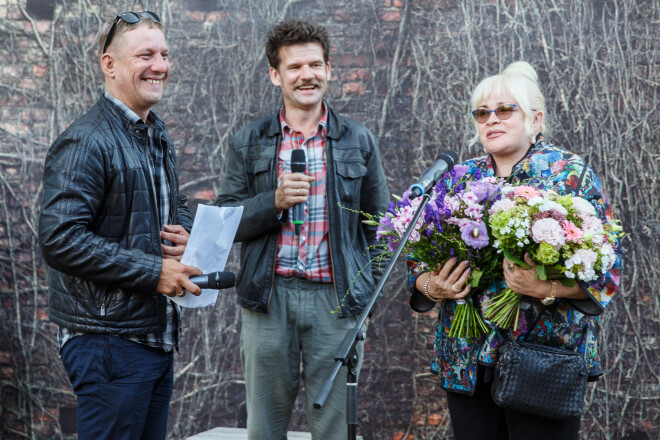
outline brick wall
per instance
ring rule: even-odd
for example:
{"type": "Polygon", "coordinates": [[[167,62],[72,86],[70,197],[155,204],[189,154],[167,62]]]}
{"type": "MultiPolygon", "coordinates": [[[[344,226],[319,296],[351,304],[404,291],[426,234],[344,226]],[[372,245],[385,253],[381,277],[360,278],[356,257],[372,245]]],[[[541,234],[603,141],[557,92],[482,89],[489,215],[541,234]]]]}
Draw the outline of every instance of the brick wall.
{"type": "MultiPolygon", "coordinates": [[[[620,294],[603,315],[600,345],[606,376],[590,388],[583,422],[582,439],[655,439],[658,433],[657,333],[660,329],[657,296],[660,261],[658,199],[648,195],[657,187],[659,74],[658,0],[555,1],[551,10],[543,0],[488,0],[464,1],[399,0],[343,1],[228,0],[148,1],[140,7],[158,12],[166,22],[173,67],[165,98],[155,109],[165,118],[177,148],[183,191],[189,196],[191,208],[215,198],[222,177],[227,137],[250,120],[275,111],[281,95],[269,82],[262,42],[269,25],[291,14],[327,25],[332,38],[331,61],[333,72],[328,98],[334,108],[365,123],[379,138],[391,191],[400,194],[442,149],[455,149],[464,159],[480,153],[478,147],[467,148],[469,92],[482,77],[495,73],[512,61],[525,58],[537,67],[549,105],[553,141],[581,154],[599,173],[617,214],[631,234],[626,243],[626,268],[620,294]]],[[[66,1],[0,0],[0,319],[0,439],[73,439],[75,400],[57,354],[54,326],[47,320],[47,275],[36,242],[43,162],[49,143],[96,101],[103,88],[94,45],[100,19],[131,8],[132,2],[66,1]]],[[[451,438],[444,394],[428,371],[436,315],[417,315],[409,311],[403,262],[391,277],[369,330],[359,396],[359,432],[366,439],[410,439],[451,438]]],[[[185,311],[182,353],[176,357],[175,394],[171,404],[170,438],[176,439],[217,426],[245,426],[243,379],[237,352],[239,324],[234,292],[222,292],[215,308],[185,311]]],[[[292,430],[306,430],[300,402],[292,420],[292,430]]],[[[237,270],[237,248],[229,260],[229,269],[237,270]]]]}

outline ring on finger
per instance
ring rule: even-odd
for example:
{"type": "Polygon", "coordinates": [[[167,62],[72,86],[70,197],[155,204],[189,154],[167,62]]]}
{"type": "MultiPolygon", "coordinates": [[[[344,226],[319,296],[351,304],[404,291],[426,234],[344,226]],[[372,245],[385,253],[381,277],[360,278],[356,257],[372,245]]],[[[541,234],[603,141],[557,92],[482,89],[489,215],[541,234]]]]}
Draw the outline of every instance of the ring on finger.
{"type": "Polygon", "coordinates": [[[183,290],[180,292],[176,293],[177,296],[182,297],[184,294],[184,290],[183,290]]]}
{"type": "Polygon", "coordinates": [[[299,195],[300,193],[300,189],[297,189],[296,191],[296,195],[299,195]]]}
{"type": "Polygon", "coordinates": [[[509,271],[513,273],[515,269],[515,265],[513,263],[509,263],[507,267],[509,271]]]}
{"type": "Polygon", "coordinates": [[[454,293],[458,293],[462,291],[462,289],[461,288],[457,288],[455,287],[457,286],[453,285],[452,284],[451,289],[454,293]]]}

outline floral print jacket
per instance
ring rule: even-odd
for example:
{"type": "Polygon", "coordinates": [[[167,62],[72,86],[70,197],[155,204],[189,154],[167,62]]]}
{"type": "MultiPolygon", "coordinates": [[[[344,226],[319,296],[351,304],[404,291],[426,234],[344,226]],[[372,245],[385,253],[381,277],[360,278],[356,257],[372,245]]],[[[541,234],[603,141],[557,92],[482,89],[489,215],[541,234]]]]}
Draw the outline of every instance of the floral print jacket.
{"type": "MultiPolygon", "coordinates": [[[[513,337],[520,338],[529,332],[526,341],[573,350],[581,350],[588,362],[590,379],[594,380],[602,374],[596,342],[599,329],[598,316],[613,297],[619,284],[622,259],[621,246],[616,242],[616,260],[612,269],[596,281],[582,284],[590,299],[578,300],[559,299],[538,318],[543,307],[539,299],[523,296],[518,326],[513,337]],[[528,328],[538,320],[535,329],[528,328]]],[[[588,200],[595,207],[602,220],[613,219],[611,208],[601,188],[601,183],[592,169],[578,156],[562,148],[548,143],[540,134],[535,144],[531,146],[525,157],[515,165],[507,181],[515,185],[534,181],[537,186],[547,189],[552,189],[563,195],[578,195],[588,200]]],[[[442,387],[446,390],[470,395],[474,393],[478,365],[493,366],[497,359],[499,347],[511,336],[510,330],[502,330],[486,319],[490,331],[478,338],[450,338],[448,334],[456,305],[455,301],[444,301],[441,305],[431,366],[431,370],[439,376],[442,387]]],[[[415,278],[428,269],[424,264],[409,258],[408,263],[411,306],[418,311],[428,311],[432,306],[415,287],[415,278]],[[427,307],[415,307],[413,303],[422,304],[426,303],[427,307]]],[[[485,155],[464,162],[470,169],[467,173],[474,173],[478,168],[485,176],[494,176],[495,172],[491,156],[485,155]]],[[[481,292],[473,292],[479,307],[507,286],[500,279],[481,292]]]]}

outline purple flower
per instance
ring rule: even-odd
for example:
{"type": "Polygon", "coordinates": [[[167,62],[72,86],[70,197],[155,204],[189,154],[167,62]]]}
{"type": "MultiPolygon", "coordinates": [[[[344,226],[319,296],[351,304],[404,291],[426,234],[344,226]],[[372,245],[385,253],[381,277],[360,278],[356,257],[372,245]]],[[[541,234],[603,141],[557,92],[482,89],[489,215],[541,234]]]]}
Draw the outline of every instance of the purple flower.
{"type": "Polygon", "coordinates": [[[385,235],[389,234],[391,231],[395,229],[393,224],[392,219],[389,215],[385,215],[381,219],[377,228],[377,232],[376,234],[378,239],[385,235]]]}
{"type": "Polygon", "coordinates": [[[456,164],[458,165],[454,165],[453,170],[454,175],[459,178],[462,178],[467,172],[470,168],[469,166],[461,164],[456,164]]]}
{"type": "Polygon", "coordinates": [[[478,182],[470,182],[470,191],[476,196],[479,203],[483,202],[487,198],[489,191],[489,185],[485,183],[476,181],[478,182]]]}
{"type": "Polygon", "coordinates": [[[392,201],[388,202],[388,209],[387,211],[393,215],[396,215],[395,203],[391,202],[392,201]]]}
{"type": "Polygon", "coordinates": [[[388,239],[388,251],[390,252],[394,252],[397,248],[399,241],[398,239],[392,236],[391,235],[388,239]]]}
{"type": "Polygon", "coordinates": [[[427,224],[432,224],[437,216],[437,210],[430,204],[426,204],[424,208],[424,222],[427,224]]]}
{"type": "Polygon", "coordinates": [[[441,213],[442,212],[445,210],[444,201],[443,203],[444,197],[442,198],[439,197],[435,199],[435,204],[441,213]]]}
{"type": "Polygon", "coordinates": [[[469,246],[479,249],[488,245],[489,241],[486,226],[482,221],[468,221],[461,229],[461,236],[464,242],[469,246]]]}
{"type": "Polygon", "coordinates": [[[401,209],[411,205],[410,201],[407,197],[403,197],[401,200],[397,201],[396,205],[399,210],[401,210],[401,209]]]}

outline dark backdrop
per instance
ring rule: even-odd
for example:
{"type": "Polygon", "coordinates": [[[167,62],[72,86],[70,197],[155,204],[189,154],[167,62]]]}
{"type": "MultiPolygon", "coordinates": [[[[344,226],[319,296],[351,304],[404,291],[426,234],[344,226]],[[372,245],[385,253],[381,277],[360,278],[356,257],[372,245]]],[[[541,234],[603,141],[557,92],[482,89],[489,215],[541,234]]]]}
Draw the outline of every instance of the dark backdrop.
{"type": "MultiPolygon", "coordinates": [[[[262,43],[269,26],[290,15],[327,25],[332,39],[331,59],[333,74],[328,99],[336,109],[365,123],[379,138],[391,190],[399,195],[442,149],[454,149],[463,159],[479,154],[480,147],[467,148],[469,92],[479,80],[522,58],[536,66],[548,103],[551,140],[581,154],[600,176],[615,210],[628,232],[621,289],[603,315],[600,345],[605,377],[589,387],[582,428],[582,439],[657,439],[660,412],[659,299],[659,171],[660,0],[336,0],[332,1],[260,0],[116,1],[110,6],[99,0],[0,0],[0,437],[6,439],[71,439],[74,399],[57,354],[54,326],[47,319],[47,280],[44,262],[38,251],[36,229],[42,190],[41,177],[46,150],[58,134],[95,102],[102,90],[102,78],[95,53],[100,21],[121,11],[151,9],[165,20],[173,67],[165,98],[157,107],[176,143],[183,190],[189,197],[191,210],[214,199],[226,165],[223,160],[228,137],[248,121],[277,109],[281,94],[269,83],[262,43]]],[[[414,314],[408,309],[403,261],[391,278],[369,329],[364,367],[360,380],[359,431],[367,439],[451,439],[444,394],[428,371],[435,316],[414,314]]],[[[178,439],[217,426],[245,426],[243,378],[237,353],[239,323],[234,291],[224,291],[215,307],[184,311],[184,348],[176,360],[176,389],[171,408],[170,439],[178,439]]],[[[290,428],[306,430],[302,408],[299,404],[290,428]]],[[[228,267],[237,270],[236,247],[228,267]]]]}

